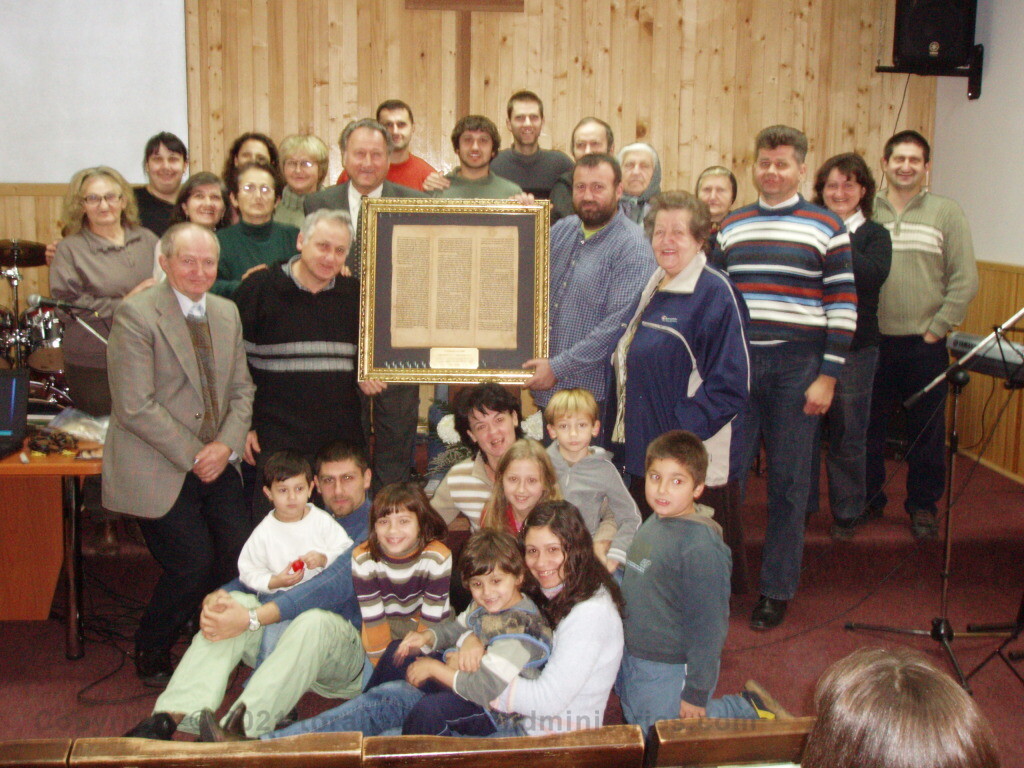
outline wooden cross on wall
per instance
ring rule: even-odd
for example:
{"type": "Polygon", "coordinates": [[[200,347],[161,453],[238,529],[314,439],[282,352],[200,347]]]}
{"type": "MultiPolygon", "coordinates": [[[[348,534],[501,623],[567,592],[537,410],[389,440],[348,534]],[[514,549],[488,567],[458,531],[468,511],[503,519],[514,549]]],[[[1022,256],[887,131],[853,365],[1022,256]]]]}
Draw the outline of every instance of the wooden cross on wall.
{"type": "Polygon", "coordinates": [[[472,56],[471,16],[473,12],[523,12],[525,0],[405,0],[405,10],[438,10],[453,11],[457,12],[456,29],[456,38],[459,44],[456,54],[456,115],[457,119],[469,114],[470,104],[470,67],[472,56]]]}

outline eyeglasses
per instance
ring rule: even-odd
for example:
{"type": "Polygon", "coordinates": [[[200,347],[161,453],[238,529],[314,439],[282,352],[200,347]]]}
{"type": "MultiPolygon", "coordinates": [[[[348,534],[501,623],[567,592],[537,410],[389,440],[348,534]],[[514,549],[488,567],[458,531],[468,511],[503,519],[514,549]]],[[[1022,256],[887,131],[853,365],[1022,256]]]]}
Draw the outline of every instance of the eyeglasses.
{"type": "Polygon", "coordinates": [[[250,195],[267,196],[273,196],[275,193],[275,189],[266,185],[259,185],[250,183],[241,186],[240,191],[250,195]]]}
{"type": "Polygon", "coordinates": [[[284,162],[284,167],[289,170],[299,170],[297,169],[310,170],[316,165],[313,161],[307,160],[301,160],[289,159],[284,162]]]}
{"type": "Polygon", "coordinates": [[[82,200],[85,205],[89,207],[94,207],[99,206],[101,202],[105,202],[112,207],[117,202],[122,199],[122,194],[111,192],[101,196],[94,194],[90,194],[83,197],[82,200]]]}

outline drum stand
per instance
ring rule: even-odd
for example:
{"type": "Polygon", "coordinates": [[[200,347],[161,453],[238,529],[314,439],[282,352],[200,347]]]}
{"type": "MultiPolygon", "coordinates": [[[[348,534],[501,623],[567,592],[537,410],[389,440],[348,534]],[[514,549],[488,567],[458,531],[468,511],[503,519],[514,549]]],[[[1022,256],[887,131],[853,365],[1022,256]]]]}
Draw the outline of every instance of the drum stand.
{"type": "MultiPolygon", "coordinates": [[[[17,265],[0,271],[0,275],[7,280],[11,287],[13,299],[15,309],[14,313],[17,321],[18,316],[19,296],[19,285],[21,277],[17,265]]],[[[14,347],[15,353],[15,368],[19,369],[23,366],[22,353],[22,344],[21,331],[16,322],[15,339],[14,347]]],[[[11,241],[14,243],[14,251],[17,255],[18,248],[17,241],[11,241]]]]}

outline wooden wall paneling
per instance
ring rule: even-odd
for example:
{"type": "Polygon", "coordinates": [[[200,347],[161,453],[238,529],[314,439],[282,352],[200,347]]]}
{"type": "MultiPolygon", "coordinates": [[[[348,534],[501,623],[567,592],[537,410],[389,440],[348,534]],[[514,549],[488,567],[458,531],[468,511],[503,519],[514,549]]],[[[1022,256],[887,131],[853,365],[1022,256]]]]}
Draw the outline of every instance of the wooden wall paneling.
{"type": "MultiPolygon", "coordinates": [[[[275,63],[293,55],[299,41],[289,40],[285,50],[271,50],[270,29],[270,11],[271,3],[267,0],[252,0],[252,44],[248,47],[244,39],[239,39],[238,44],[240,53],[247,47],[251,49],[251,57],[242,57],[242,61],[250,64],[251,87],[244,89],[245,81],[238,84],[251,97],[252,125],[259,126],[276,141],[281,135],[280,131],[281,127],[273,122],[270,108],[271,54],[274,53],[275,63]]],[[[279,104],[282,96],[281,91],[276,91],[274,101],[279,104]]],[[[249,129],[239,126],[239,134],[249,129]]],[[[273,6],[280,7],[279,0],[274,0],[273,6]]]]}
{"type": "MultiPolygon", "coordinates": [[[[65,184],[0,184],[0,239],[19,239],[33,242],[50,243],[57,239],[59,232],[57,224],[66,188],[65,184]]],[[[18,313],[26,308],[28,296],[34,293],[49,296],[49,276],[47,266],[22,268],[19,289],[19,300],[18,313]]],[[[13,310],[13,293],[7,280],[0,278],[0,306],[13,310]]]]}

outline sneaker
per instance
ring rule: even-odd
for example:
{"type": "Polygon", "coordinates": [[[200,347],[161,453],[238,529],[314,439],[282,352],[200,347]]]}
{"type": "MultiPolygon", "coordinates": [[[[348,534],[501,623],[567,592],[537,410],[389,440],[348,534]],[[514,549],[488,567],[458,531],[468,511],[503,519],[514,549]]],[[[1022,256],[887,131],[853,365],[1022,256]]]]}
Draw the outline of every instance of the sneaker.
{"type": "Polygon", "coordinates": [[[741,695],[751,703],[762,719],[777,719],[784,720],[794,718],[767,690],[754,680],[750,679],[744,685],[741,695]],[[763,717],[762,712],[767,713],[769,717],[763,717]],[[756,704],[752,699],[760,703],[756,704]]]}
{"type": "Polygon", "coordinates": [[[739,695],[752,706],[757,715],[757,719],[771,720],[775,720],[776,716],[767,706],[761,697],[756,693],[749,691],[742,691],[739,695]]]}
{"type": "Polygon", "coordinates": [[[935,513],[924,510],[915,509],[910,512],[911,518],[911,522],[910,526],[913,537],[918,541],[930,541],[938,539],[938,528],[937,519],[935,513]]]}

